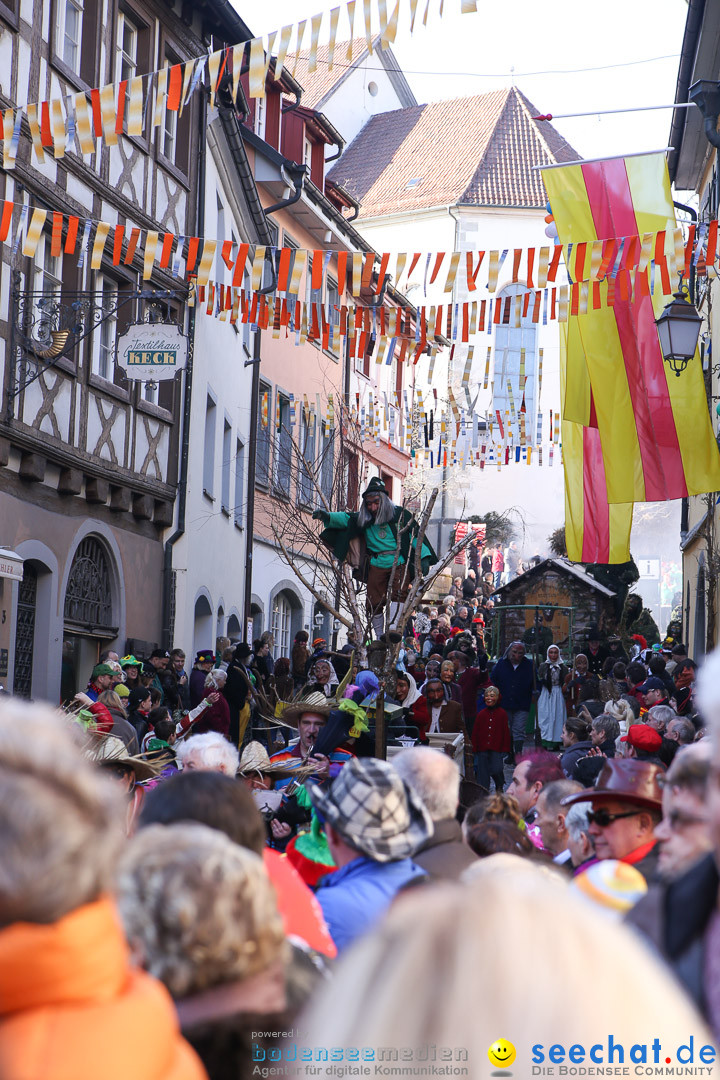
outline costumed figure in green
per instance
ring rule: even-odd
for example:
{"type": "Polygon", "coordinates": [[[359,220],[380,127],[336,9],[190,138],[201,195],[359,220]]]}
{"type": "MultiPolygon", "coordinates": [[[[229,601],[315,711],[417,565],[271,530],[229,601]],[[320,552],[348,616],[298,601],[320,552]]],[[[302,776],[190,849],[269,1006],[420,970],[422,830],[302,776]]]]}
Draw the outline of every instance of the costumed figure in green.
{"type": "MultiPolygon", "coordinates": [[[[367,585],[366,605],[375,635],[379,639],[385,628],[385,608],[389,589],[390,603],[388,632],[394,640],[400,629],[396,624],[402,604],[408,594],[415,567],[415,555],[419,526],[412,513],[392,502],[382,479],[372,478],[364,492],[360,509],[353,512],[314,511],[313,517],[325,525],[320,538],[338,560],[350,562],[354,567],[354,576],[367,585]]],[[[424,538],[421,551],[422,574],[426,574],[438,558],[428,540],[424,538]]]]}

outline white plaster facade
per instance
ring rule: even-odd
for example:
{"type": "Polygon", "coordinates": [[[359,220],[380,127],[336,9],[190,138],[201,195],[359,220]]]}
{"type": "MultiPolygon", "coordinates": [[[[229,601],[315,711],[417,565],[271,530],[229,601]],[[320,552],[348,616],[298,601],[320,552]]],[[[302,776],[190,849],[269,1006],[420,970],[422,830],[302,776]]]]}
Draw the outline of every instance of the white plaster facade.
{"type": "MultiPolygon", "coordinates": [[[[546,537],[564,521],[564,487],[559,445],[554,448],[553,467],[548,467],[549,412],[560,410],[558,322],[540,323],[537,327],[537,349],[543,349],[542,385],[539,405],[543,414],[543,465],[533,453],[530,465],[524,463],[501,467],[455,466],[449,471],[444,509],[440,500],[435,514],[447,518],[518,508],[524,518],[526,534],[522,547],[527,556],[546,551],[546,537]]],[[[496,296],[512,279],[512,248],[552,245],[545,235],[544,213],[540,210],[470,206],[446,206],[383,217],[360,219],[356,225],[378,252],[396,252],[511,249],[498,278],[496,296]]],[[[423,356],[416,369],[416,382],[425,397],[433,387],[437,389],[439,403],[447,400],[447,386],[452,383],[459,403],[467,405],[460,381],[467,355],[467,346],[456,346],[452,373],[448,373],[449,349],[439,351],[430,380],[430,360],[423,356]]],[[[492,346],[494,364],[496,326],[490,335],[479,332],[471,343],[475,347],[469,390],[477,413],[482,416],[492,410],[493,363],[488,390],[483,390],[487,347],[492,346]]],[[[432,285],[425,285],[425,261],[423,257],[404,291],[415,306],[447,303],[448,294],[443,294],[446,267],[432,285]]],[[[486,254],[472,299],[489,299],[486,254]]],[[[462,261],[454,293],[455,303],[467,299],[462,261]]],[[[534,446],[537,420],[535,416],[526,425],[534,446]]],[[[442,483],[442,471],[437,469],[432,473],[436,485],[442,483]]],[[[527,366],[527,378],[537,377],[537,362],[534,373],[527,366]]]]}

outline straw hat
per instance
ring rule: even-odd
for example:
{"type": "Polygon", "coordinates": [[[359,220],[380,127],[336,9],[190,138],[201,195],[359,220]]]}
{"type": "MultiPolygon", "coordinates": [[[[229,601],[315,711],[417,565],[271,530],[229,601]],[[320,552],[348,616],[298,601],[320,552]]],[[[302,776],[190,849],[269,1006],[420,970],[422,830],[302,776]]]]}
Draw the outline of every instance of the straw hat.
{"type": "Polygon", "coordinates": [[[85,751],[85,755],[101,767],[121,765],[133,770],[137,782],[141,782],[158,777],[162,767],[160,763],[152,764],[144,757],[130,755],[123,741],[117,736],[95,732],[88,732],[89,736],[85,751]]]}
{"type": "Polygon", "coordinates": [[[334,699],[328,699],[321,691],[314,691],[303,698],[288,703],[282,713],[283,722],[292,718],[298,720],[303,714],[310,713],[327,717],[335,706],[334,699]]]}

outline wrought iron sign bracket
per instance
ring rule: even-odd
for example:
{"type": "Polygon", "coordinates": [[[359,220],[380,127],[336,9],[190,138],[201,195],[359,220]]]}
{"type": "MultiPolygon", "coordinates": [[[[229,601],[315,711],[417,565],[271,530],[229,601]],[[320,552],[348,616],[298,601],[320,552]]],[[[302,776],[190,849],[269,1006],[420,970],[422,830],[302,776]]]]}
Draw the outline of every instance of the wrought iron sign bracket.
{"type": "Polygon", "coordinates": [[[14,415],[14,401],[22,392],[60,359],[67,356],[77,345],[130,302],[140,300],[159,305],[171,301],[184,299],[185,294],[175,290],[158,290],[146,288],[124,293],[118,291],[110,301],[103,292],[61,292],[56,296],[21,290],[22,274],[18,271],[14,271],[11,301],[10,379],[5,420],[10,424],[14,415]]]}

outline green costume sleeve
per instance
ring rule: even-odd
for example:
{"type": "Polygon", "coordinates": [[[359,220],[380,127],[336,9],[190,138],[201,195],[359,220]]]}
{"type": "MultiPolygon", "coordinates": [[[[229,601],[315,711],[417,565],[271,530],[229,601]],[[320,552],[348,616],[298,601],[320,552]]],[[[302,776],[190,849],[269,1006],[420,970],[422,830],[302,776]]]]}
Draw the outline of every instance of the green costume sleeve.
{"type": "Polygon", "coordinates": [[[326,515],[325,522],[326,528],[335,529],[346,529],[350,522],[350,515],[346,512],[331,512],[326,515]]]}

